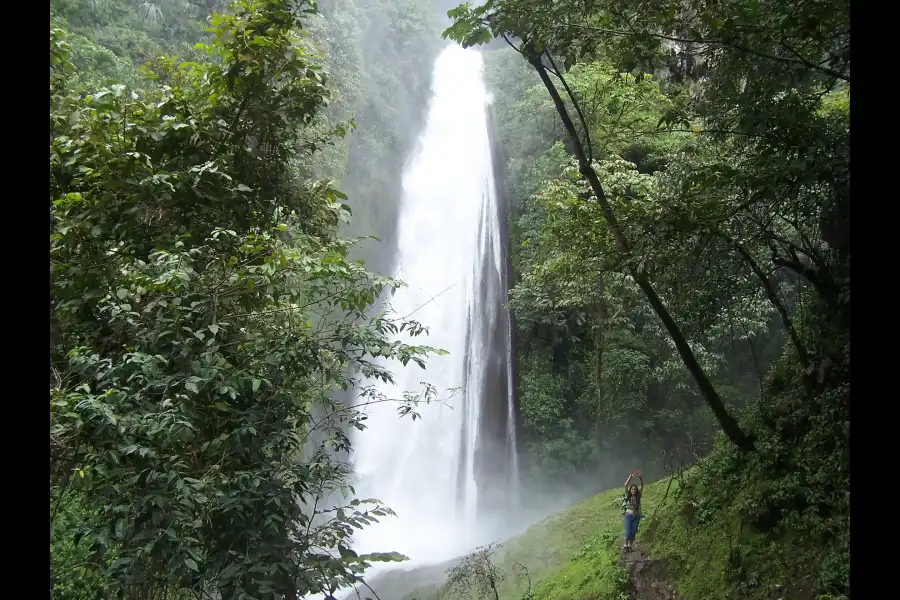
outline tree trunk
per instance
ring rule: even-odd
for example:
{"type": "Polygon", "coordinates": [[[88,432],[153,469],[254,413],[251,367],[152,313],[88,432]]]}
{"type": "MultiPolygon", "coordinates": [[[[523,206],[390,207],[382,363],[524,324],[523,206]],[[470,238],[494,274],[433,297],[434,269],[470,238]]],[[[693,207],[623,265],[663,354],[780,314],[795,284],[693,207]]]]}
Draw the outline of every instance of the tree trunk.
{"type": "Polygon", "coordinates": [[[764,375],[761,369],[754,344],[752,338],[748,338],[746,340],[749,346],[752,360],[754,364],[754,368],[759,384],[759,389],[760,397],[762,397],[764,390],[764,375]]]}
{"type": "MultiPolygon", "coordinates": [[[[704,399],[716,417],[726,435],[741,451],[748,452],[754,449],[754,442],[740,427],[736,420],[728,413],[723,401],[697,360],[684,335],[672,317],[652,284],[641,269],[629,266],[629,272],[646,296],[654,311],[663,323],[676,347],[683,362],[695,381],[704,399]]],[[[620,251],[627,253],[630,247],[623,230],[618,222],[606,197],[596,172],[590,164],[564,102],[549,75],[540,55],[526,50],[525,56],[536,70],[549,93],[566,130],[571,139],[579,166],[579,171],[587,180],[595,195],[620,251]]]]}

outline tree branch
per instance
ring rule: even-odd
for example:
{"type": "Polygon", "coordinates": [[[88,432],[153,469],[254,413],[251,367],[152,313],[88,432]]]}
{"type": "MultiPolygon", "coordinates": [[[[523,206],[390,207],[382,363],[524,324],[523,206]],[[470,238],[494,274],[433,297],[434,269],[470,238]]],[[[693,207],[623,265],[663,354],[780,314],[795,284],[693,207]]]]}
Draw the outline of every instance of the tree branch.
{"type": "Polygon", "coordinates": [[[559,79],[572,103],[580,120],[583,128],[587,152],[588,162],[593,163],[593,152],[590,134],[587,124],[579,103],[575,99],[574,95],[562,73],[555,63],[549,52],[545,53],[553,68],[554,75],[559,79]]]}
{"type": "Polygon", "coordinates": [[[830,286],[825,282],[819,270],[811,266],[806,265],[799,261],[777,256],[772,256],[772,262],[777,266],[791,270],[801,276],[812,284],[821,295],[826,295],[822,293],[830,289],[830,286]]]}
{"type": "Polygon", "coordinates": [[[732,48],[740,52],[783,63],[802,65],[812,70],[840,79],[849,83],[850,76],[820,65],[817,65],[802,57],[794,58],[776,55],[757,50],[729,41],[717,39],[706,39],[698,38],[694,39],[650,32],[625,31],[612,29],[571,24],[566,25],[570,27],[621,36],[638,36],[643,35],[675,42],[718,46],[732,48]]]}

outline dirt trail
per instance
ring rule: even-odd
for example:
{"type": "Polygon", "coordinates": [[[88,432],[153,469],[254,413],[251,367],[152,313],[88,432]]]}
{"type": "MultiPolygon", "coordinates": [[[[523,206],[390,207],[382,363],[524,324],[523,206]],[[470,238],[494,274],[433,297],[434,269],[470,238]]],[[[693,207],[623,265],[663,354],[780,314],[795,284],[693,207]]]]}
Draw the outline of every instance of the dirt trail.
{"type": "Polygon", "coordinates": [[[661,561],[651,559],[647,553],[643,551],[636,545],[631,552],[621,552],[620,566],[626,570],[629,579],[628,592],[630,600],[680,600],[675,587],[668,578],[665,567],[661,561]]]}

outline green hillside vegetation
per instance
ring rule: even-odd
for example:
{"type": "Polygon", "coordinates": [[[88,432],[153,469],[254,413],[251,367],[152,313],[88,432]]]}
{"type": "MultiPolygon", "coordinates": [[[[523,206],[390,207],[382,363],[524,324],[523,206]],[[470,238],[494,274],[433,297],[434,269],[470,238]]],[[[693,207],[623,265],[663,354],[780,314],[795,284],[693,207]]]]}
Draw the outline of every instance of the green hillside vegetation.
{"type": "MultiPolygon", "coordinates": [[[[682,600],[733,599],[836,600],[849,598],[849,484],[845,479],[847,455],[834,463],[833,443],[835,431],[847,425],[829,412],[814,415],[819,427],[811,427],[811,414],[817,407],[795,402],[805,391],[781,387],[797,375],[795,360],[784,359],[773,368],[767,384],[773,395],[747,410],[742,421],[757,432],[760,450],[747,458],[721,437],[710,454],[669,477],[644,487],[643,513],[636,548],[645,560],[660,564],[653,584],[675,589],[682,600]],[[772,421],[799,434],[793,444],[780,443],[764,423],[772,421]]],[[[553,516],[491,550],[498,578],[497,593],[502,600],[557,600],[582,599],[615,600],[657,598],[634,594],[635,578],[622,563],[622,488],[613,488],[553,516]]],[[[467,569],[465,593],[454,592],[445,579],[407,594],[405,600],[494,598],[476,569],[467,569]]],[[[483,553],[480,564],[489,564],[483,553]]]]}
{"type": "MultiPolygon", "coordinates": [[[[724,443],[699,464],[673,476],[644,486],[643,518],[635,547],[644,560],[662,563],[664,576],[650,583],[675,589],[682,600],[733,599],[835,600],[847,597],[839,593],[819,593],[815,590],[846,589],[849,576],[848,540],[821,534],[844,523],[807,517],[808,526],[800,525],[799,513],[791,516],[792,529],[784,527],[776,531],[763,531],[748,514],[748,507],[762,507],[761,498],[782,495],[792,482],[784,479],[734,481],[728,474],[735,466],[724,443]]],[[[622,489],[616,488],[594,496],[529,528],[525,533],[493,547],[490,556],[477,555],[484,565],[488,559],[496,571],[500,600],[622,600],[637,598],[621,551],[623,524],[621,505],[622,489]]],[[[444,578],[406,593],[403,600],[474,600],[494,597],[475,569],[467,569],[462,593],[453,591],[444,578]]]]}

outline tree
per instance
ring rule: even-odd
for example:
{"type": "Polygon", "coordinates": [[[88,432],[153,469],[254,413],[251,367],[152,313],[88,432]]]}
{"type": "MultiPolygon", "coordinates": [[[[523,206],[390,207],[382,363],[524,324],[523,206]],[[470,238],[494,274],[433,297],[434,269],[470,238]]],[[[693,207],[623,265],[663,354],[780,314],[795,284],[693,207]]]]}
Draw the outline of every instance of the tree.
{"type": "MultiPolygon", "coordinates": [[[[67,569],[54,568],[54,594],[70,594],[72,578],[91,583],[91,591],[144,599],[166,594],[208,597],[327,594],[359,581],[369,562],[403,559],[392,553],[359,556],[348,546],[351,532],[391,513],[374,500],[352,500],[344,506],[328,506],[323,499],[336,490],[348,495],[347,466],[336,457],[350,448],[346,429],[363,427],[362,403],[392,401],[366,386],[358,405],[335,404],[331,392],[361,383],[347,373],[392,382],[382,358],[421,364],[432,349],[391,340],[401,330],[417,336],[426,330],[420,324],[369,311],[379,294],[402,283],[373,275],[347,256],[353,241],[339,239],[336,228],[349,214],[341,193],[328,182],[307,179],[310,159],[342,126],[325,135],[308,129],[330,96],[323,73],[302,45],[299,31],[315,5],[281,0],[235,0],[226,14],[213,15],[207,61],[196,63],[159,59],[149,68],[146,88],[69,89],[66,84],[72,71],[62,30],[51,30],[50,250],[51,254],[51,486],[54,564],[68,559],[67,569]]],[[[414,415],[414,404],[434,398],[435,389],[405,394],[399,412],[414,415]]]]}
{"type": "MultiPolygon", "coordinates": [[[[571,140],[581,175],[586,179],[610,229],[620,252],[627,255],[631,250],[631,244],[611,207],[592,163],[590,133],[584,128],[585,144],[581,139],[562,97],[550,77],[551,71],[565,88],[582,121],[583,116],[569,90],[563,75],[556,66],[545,40],[531,36],[518,19],[506,20],[503,3],[489,2],[477,9],[471,10],[464,5],[448,13],[456,21],[444,34],[466,45],[485,42],[492,37],[522,37],[520,51],[537,72],[548,92],[571,140]],[[545,56],[550,65],[544,64],[545,56]]],[[[753,440],[747,436],[727,410],[724,403],[701,366],[683,333],[640,265],[628,265],[628,272],[644,293],[648,301],[670,335],[686,367],[694,379],[702,395],[728,437],[736,446],[745,451],[753,450],[753,440]]]]}
{"type": "Polygon", "coordinates": [[[451,568],[447,574],[447,578],[444,588],[460,597],[467,597],[474,593],[476,598],[493,598],[499,600],[499,585],[503,582],[504,575],[501,568],[494,563],[497,547],[496,543],[477,548],[472,554],[465,556],[459,564],[451,568]]]}

